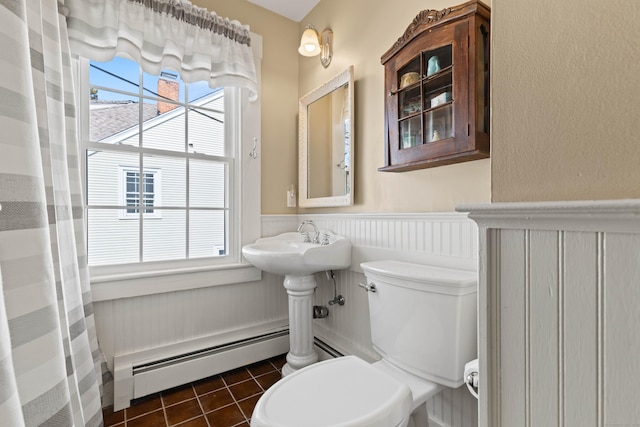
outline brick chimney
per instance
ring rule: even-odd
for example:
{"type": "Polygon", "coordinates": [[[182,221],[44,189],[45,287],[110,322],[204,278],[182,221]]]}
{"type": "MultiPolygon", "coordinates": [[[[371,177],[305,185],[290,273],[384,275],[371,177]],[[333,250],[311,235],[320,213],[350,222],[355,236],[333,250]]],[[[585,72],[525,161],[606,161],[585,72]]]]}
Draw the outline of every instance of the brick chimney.
{"type": "MultiPolygon", "coordinates": [[[[176,101],[180,100],[179,99],[179,83],[174,80],[168,80],[164,78],[158,78],[158,93],[160,98],[168,99],[176,101]]],[[[163,114],[177,108],[176,104],[167,103],[167,102],[158,101],[157,107],[158,109],[158,115],[163,114]]]]}

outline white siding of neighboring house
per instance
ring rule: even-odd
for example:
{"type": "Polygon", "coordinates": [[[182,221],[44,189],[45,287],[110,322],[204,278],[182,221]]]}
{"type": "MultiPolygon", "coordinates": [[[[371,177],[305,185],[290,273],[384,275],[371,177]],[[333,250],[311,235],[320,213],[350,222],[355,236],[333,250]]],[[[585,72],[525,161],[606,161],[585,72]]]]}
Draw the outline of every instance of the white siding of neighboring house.
{"type": "MultiPolygon", "coordinates": [[[[89,209],[89,261],[92,265],[138,262],[140,234],[138,218],[122,218],[122,213],[116,209],[89,209]]],[[[88,204],[108,206],[122,205],[122,168],[136,168],[139,164],[139,154],[110,151],[88,153],[88,204]]],[[[187,222],[186,210],[159,209],[160,215],[156,218],[143,218],[144,261],[155,261],[184,258],[186,254],[187,222]]],[[[192,158],[189,163],[190,195],[190,207],[225,208],[225,163],[214,163],[192,158]]],[[[187,199],[185,172],[187,164],[185,159],[169,157],[145,155],[143,159],[144,169],[160,171],[156,178],[156,191],[161,188],[157,206],[186,208],[187,199]]],[[[190,258],[218,255],[218,250],[225,247],[225,211],[191,210],[189,214],[189,254],[190,258]]],[[[183,107],[144,122],[143,147],[184,152],[185,128],[185,117],[183,107]]],[[[190,110],[187,115],[189,135],[189,142],[193,144],[193,151],[224,156],[224,125],[190,110]]],[[[106,149],[113,144],[137,145],[139,138],[138,130],[129,130],[104,140],[106,149]]],[[[219,110],[223,109],[223,99],[219,98],[204,105],[219,110]]],[[[222,119],[223,114],[202,110],[205,114],[222,119]]]]}

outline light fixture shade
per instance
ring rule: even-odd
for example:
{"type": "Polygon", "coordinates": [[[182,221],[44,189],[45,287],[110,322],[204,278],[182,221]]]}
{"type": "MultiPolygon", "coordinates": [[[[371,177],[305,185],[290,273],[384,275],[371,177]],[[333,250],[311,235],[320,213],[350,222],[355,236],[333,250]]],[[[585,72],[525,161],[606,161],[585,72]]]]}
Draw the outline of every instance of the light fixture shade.
{"type": "Polygon", "coordinates": [[[302,35],[300,45],[298,51],[301,55],[309,57],[314,56],[320,54],[321,50],[319,43],[319,37],[317,32],[313,26],[309,25],[304,31],[302,35]]]}

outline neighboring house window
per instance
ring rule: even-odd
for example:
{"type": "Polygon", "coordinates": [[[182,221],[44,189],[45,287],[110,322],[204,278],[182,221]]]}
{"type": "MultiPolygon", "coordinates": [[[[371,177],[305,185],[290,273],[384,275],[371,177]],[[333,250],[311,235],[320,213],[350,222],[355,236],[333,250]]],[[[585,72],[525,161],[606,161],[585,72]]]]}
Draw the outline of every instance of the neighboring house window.
{"type": "MultiPolygon", "coordinates": [[[[185,84],[176,72],[164,71],[159,77],[143,73],[135,62],[124,58],[117,57],[106,63],[96,63],[81,59],[78,64],[81,117],[80,134],[87,154],[83,164],[87,198],[88,260],[93,274],[100,270],[104,274],[208,266],[241,262],[240,247],[248,239],[255,239],[255,223],[247,234],[247,223],[241,215],[240,208],[251,191],[241,195],[246,184],[258,189],[260,185],[244,178],[247,174],[239,160],[243,131],[244,103],[239,89],[211,89],[206,82],[185,84]]],[[[259,222],[259,211],[251,219],[259,222]]]]}
{"type": "Polygon", "coordinates": [[[145,218],[161,218],[160,210],[153,208],[157,205],[161,206],[161,170],[144,169],[141,180],[139,170],[132,167],[120,167],[120,188],[121,194],[120,198],[121,204],[128,207],[121,211],[120,219],[137,218],[140,212],[140,207],[144,205],[143,214],[145,218]]]}

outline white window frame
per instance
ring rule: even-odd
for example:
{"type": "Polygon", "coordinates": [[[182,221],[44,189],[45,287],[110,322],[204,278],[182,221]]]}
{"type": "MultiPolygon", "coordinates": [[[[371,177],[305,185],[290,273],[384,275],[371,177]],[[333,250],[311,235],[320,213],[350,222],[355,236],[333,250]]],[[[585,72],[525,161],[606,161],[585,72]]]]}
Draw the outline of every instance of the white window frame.
{"type": "MultiPolygon", "coordinates": [[[[227,253],[218,257],[89,267],[94,302],[214,286],[248,282],[262,279],[262,273],[242,258],[241,247],[254,241],[261,236],[260,134],[261,128],[260,101],[248,101],[248,89],[225,88],[225,133],[235,141],[232,148],[234,160],[229,166],[229,202],[230,210],[228,231],[229,235],[227,253]],[[257,157],[250,155],[254,150],[258,153],[257,157]]],[[[84,152],[102,148],[89,142],[89,96],[82,96],[90,93],[88,60],[79,57],[74,63],[75,76],[77,80],[76,103],[78,107],[78,132],[81,151],[81,166],[85,195],[87,190],[86,159],[84,152]]],[[[257,76],[260,85],[262,49],[262,36],[251,33],[257,76]]]]}
{"type": "MultiPolygon", "coordinates": [[[[143,212],[144,219],[162,219],[161,210],[156,208],[162,205],[162,178],[161,170],[156,168],[144,168],[143,174],[149,174],[153,175],[153,196],[154,204],[152,205],[153,213],[143,212]]],[[[119,177],[118,199],[121,206],[127,206],[127,173],[134,173],[139,174],[139,169],[134,166],[125,166],[121,165],[118,167],[119,177]]],[[[127,209],[118,210],[119,218],[124,220],[129,219],[139,219],[139,213],[129,213],[127,209]]],[[[146,209],[140,206],[133,209],[146,209]]],[[[139,198],[139,193],[135,195],[139,198]]]]}

